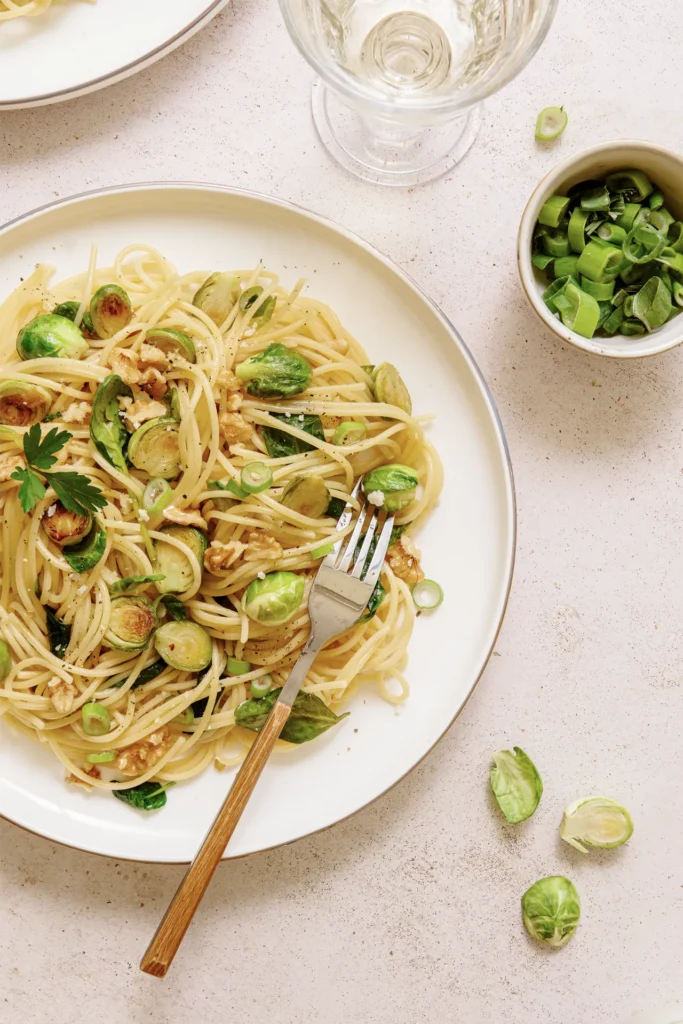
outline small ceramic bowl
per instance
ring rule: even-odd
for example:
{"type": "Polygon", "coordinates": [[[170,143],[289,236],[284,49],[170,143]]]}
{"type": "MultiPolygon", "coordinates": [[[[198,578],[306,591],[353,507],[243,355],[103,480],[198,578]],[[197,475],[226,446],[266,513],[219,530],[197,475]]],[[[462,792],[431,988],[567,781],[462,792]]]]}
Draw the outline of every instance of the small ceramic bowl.
{"type": "Polygon", "coordinates": [[[518,236],[517,259],[522,286],[531,305],[543,322],[560,338],[585,351],[598,355],[622,358],[634,358],[658,354],[673,348],[683,342],[683,314],[649,334],[633,337],[622,336],[585,338],[569,329],[547,309],[541,297],[548,284],[546,276],[531,263],[533,231],[542,205],[553,193],[566,194],[566,189],[586,179],[602,179],[612,172],[629,168],[641,169],[664,193],[666,206],[677,219],[683,219],[683,155],[657,144],[636,140],[617,140],[593,147],[560,163],[541,180],[528,201],[521,220],[518,236]]]}

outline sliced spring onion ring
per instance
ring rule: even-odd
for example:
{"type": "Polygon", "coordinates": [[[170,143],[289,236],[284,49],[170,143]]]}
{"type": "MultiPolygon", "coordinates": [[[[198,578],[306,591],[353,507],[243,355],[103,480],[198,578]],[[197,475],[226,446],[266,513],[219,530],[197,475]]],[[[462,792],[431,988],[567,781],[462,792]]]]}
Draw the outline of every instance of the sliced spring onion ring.
{"type": "Polygon", "coordinates": [[[583,291],[592,296],[599,302],[609,301],[613,299],[615,285],[613,281],[599,282],[595,282],[586,277],[581,277],[580,282],[580,286],[583,291]]]}
{"type": "Polygon", "coordinates": [[[590,215],[589,211],[576,207],[572,212],[570,217],[567,231],[571,250],[576,253],[581,253],[585,246],[585,230],[590,215]]]}
{"type": "Polygon", "coordinates": [[[646,334],[646,329],[642,322],[634,318],[625,319],[621,326],[621,333],[625,336],[638,336],[646,334]]]}
{"type": "Polygon", "coordinates": [[[580,275],[597,282],[601,282],[614,276],[623,262],[622,251],[616,247],[595,240],[588,243],[579,257],[578,268],[580,275]]]}
{"type": "Polygon", "coordinates": [[[661,191],[657,190],[650,195],[649,200],[649,205],[651,210],[657,210],[661,208],[664,204],[664,197],[661,191]]]}
{"type": "Polygon", "coordinates": [[[621,246],[626,239],[627,233],[625,229],[616,224],[604,222],[597,228],[597,235],[602,239],[610,243],[621,246]]]}
{"type": "Polygon", "coordinates": [[[264,463],[255,461],[248,464],[241,470],[241,489],[248,494],[257,494],[267,489],[272,485],[273,479],[273,475],[271,467],[264,463]]]}
{"type": "Polygon", "coordinates": [[[328,555],[333,553],[334,549],[334,544],[328,543],[317,547],[311,550],[311,557],[315,559],[320,558],[326,557],[328,555]]]}
{"type": "Polygon", "coordinates": [[[444,597],[443,591],[440,585],[433,580],[425,579],[414,585],[411,592],[414,604],[421,611],[433,610],[440,606],[444,597]]]}
{"type": "Polygon", "coordinates": [[[591,338],[596,330],[600,315],[600,309],[596,300],[570,281],[566,286],[563,292],[555,300],[563,322],[569,329],[587,338],[591,338]]]}
{"type": "Polygon", "coordinates": [[[637,216],[641,208],[639,204],[630,202],[625,204],[624,210],[616,220],[616,224],[621,227],[627,232],[631,230],[634,224],[636,216],[637,216]]]}
{"type": "Polygon", "coordinates": [[[544,108],[539,114],[536,123],[535,138],[540,141],[551,141],[560,136],[567,126],[568,120],[568,116],[563,107],[552,106],[544,108]]]}
{"type": "Polygon", "coordinates": [[[610,335],[617,333],[625,319],[625,313],[622,305],[618,305],[614,310],[614,311],[602,326],[603,331],[610,335]]]}
{"type": "Polygon", "coordinates": [[[683,274],[683,253],[677,252],[670,247],[666,246],[657,258],[659,262],[670,268],[672,272],[679,274],[683,274]]]}
{"type": "Polygon", "coordinates": [[[540,224],[553,228],[558,228],[569,206],[571,201],[569,197],[558,195],[552,195],[543,205],[539,214],[538,219],[540,224]]]}
{"type": "Polygon", "coordinates": [[[211,480],[208,484],[208,489],[213,490],[226,491],[232,494],[237,498],[242,500],[248,496],[246,491],[230,478],[226,480],[211,480]]]}
{"type": "Polygon", "coordinates": [[[553,266],[553,272],[556,278],[560,278],[570,276],[578,278],[577,268],[579,257],[575,255],[560,257],[555,260],[553,266]]]}
{"type": "Polygon", "coordinates": [[[567,235],[564,231],[556,230],[549,230],[544,233],[541,241],[542,247],[546,253],[556,258],[569,255],[570,251],[569,239],[567,235]]]}
{"type": "Polygon", "coordinates": [[[554,261],[554,257],[550,255],[541,253],[535,253],[532,257],[532,264],[539,269],[543,270],[554,261]]]}
{"type": "Polygon", "coordinates": [[[661,326],[667,321],[672,309],[671,295],[663,280],[659,277],[652,276],[633,298],[633,315],[643,323],[649,332],[661,326]]]}
{"type": "Polygon", "coordinates": [[[683,252],[683,222],[679,221],[675,221],[670,227],[668,233],[668,239],[667,246],[678,252],[683,252]]]}
{"type": "Polygon", "coordinates": [[[160,478],[153,478],[148,482],[143,493],[143,506],[150,516],[155,516],[160,514],[173,501],[173,491],[167,480],[160,478]]]}
{"type": "Polygon", "coordinates": [[[675,304],[680,307],[683,307],[683,285],[679,282],[674,280],[672,284],[672,297],[675,304]]]}
{"type": "Polygon", "coordinates": [[[610,192],[628,192],[631,199],[640,203],[654,191],[653,185],[645,173],[637,169],[629,169],[608,175],[604,184],[610,192]]]}
{"type": "Polygon", "coordinates": [[[237,676],[245,674],[249,672],[251,668],[251,664],[247,661],[242,660],[232,657],[228,657],[227,662],[227,673],[232,676],[237,676]]]}
{"type": "Polygon", "coordinates": [[[663,252],[666,246],[666,238],[649,223],[639,223],[632,228],[623,244],[622,249],[625,258],[631,263],[640,265],[658,258],[663,252]]]}
{"type": "Polygon", "coordinates": [[[115,751],[103,751],[88,754],[86,757],[86,761],[93,764],[104,763],[108,763],[114,761],[117,755],[115,751]]]}
{"type": "Polygon", "coordinates": [[[270,673],[250,681],[250,696],[254,698],[258,698],[266,696],[272,688],[273,684],[273,679],[270,673]]]}
{"type": "Polygon", "coordinates": [[[334,445],[340,446],[352,444],[362,440],[367,435],[367,427],[365,423],[354,421],[344,421],[336,429],[332,439],[334,445]]]}
{"type": "Polygon", "coordinates": [[[557,296],[561,294],[568,282],[572,280],[570,277],[556,279],[546,290],[543,294],[542,298],[549,310],[553,313],[557,313],[558,309],[555,303],[557,296]]]}
{"type": "Polygon", "coordinates": [[[590,212],[599,211],[607,211],[610,207],[610,193],[604,185],[588,189],[582,194],[580,204],[581,208],[590,212]]]}

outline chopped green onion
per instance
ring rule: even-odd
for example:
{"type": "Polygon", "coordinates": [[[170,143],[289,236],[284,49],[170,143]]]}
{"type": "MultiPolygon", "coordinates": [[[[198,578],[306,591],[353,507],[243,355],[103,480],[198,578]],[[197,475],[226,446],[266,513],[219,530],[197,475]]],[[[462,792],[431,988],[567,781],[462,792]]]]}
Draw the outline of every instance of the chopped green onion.
{"type": "Polygon", "coordinates": [[[555,302],[564,324],[572,331],[590,339],[596,330],[600,315],[600,311],[597,301],[570,281],[566,286],[562,294],[556,298],[555,302]]]}
{"type": "Polygon", "coordinates": [[[615,286],[614,281],[604,282],[595,282],[584,276],[580,278],[580,286],[582,290],[593,297],[600,302],[612,300],[615,286]]]}
{"type": "Polygon", "coordinates": [[[229,675],[234,676],[242,675],[248,673],[251,668],[251,664],[247,661],[242,660],[232,657],[228,657],[227,662],[227,671],[229,675]]]}
{"type": "Polygon", "coordinates": [[[575,255],[570,255],[555,259],[553,266],[553,272],[556,278],[560,278],[568,276],[578,277],[577,272],[577,268],[579,257],[575,255]]]}
{"type": "Polygon", "coordinates": [[[617,292],[613,296],[611,301],[614,307],[618,307],[623,304],[628,294],[626,290],[622,288],[617,292]]]}
{"type": "Polygon", "coordinates": [[[88,702],[81,708],[82,718],[82,726],[83,730],[86,735],[97,736],[104,735],[110,731],[110,715],[106,706],[96,702],[88,702]]]}
{"type": "Polygon", "coordinates": [[[612,277],[618,270],[622,262],[622,253],[620,249],[597,241],[590,241],[579,257],[578,269],[581,276],[585,276],[596,282],[603,282],[607,278],[612,277]]]}
{"type": "Polygon", "coordinates": [[[555,301],[558,295],[562,293],[568,282],[573,280],[569,277],[557,279],[547,288],[542,297],[548,309],[553,313],[557,313],[558,311],[555,301]]]}
{"type": "Polygon", "coordinates": [[[208,484],[208,489],[213,490],[226,491],[232,494],[239,499],[245,499],[248,495],[234,480],[229,479],[227,480],[211,480],[208,484]]]}
{"type": "Polygon", "coordinates": [[[554,257],[548,254],[536,253],[532,256],[532,264],[543,271],[548,265],[554,261],[554,257]]]}
{"type": "Polygon", "coordinates": [[[442,603],[444,596],[441,586],[433,580],[425,579],[414,585],[411,592],[414,604],[419,610],[424,611],[436,609],[442,603]]]}
{"type": "MultiPolygon", "coordinates": [[[[344,421],[336,429],[332,439],[333,445],[342,446],[352,444],[362,440],[367,435],[367,427],[365,423],[354,421],[344,421]]],[[[552,262],[552,257],[543,257],[543,259],[548,259],[552,262]]]]}
{"type": "Polygon", "coordinates": [[[669,227],[667,246],[678,252],[683,252],[683,222],[677,221],[669,227]]]}
{"type": "Polygon", "coordinates": [[[664,204],[664,197],[662,191],[656,190],[650,195],[649,200],[649,205],[651,210],[657,210],[661,208],[664,204]]]}
{"type": "Polygon", "coordinates": [[[625,229],[616,224],[605,222],[597,228],[597,235],[602,239],[610,243],[617,245],[622,245],[628,235],[625,229]]]}
{"type": "Polygon", "coordinates": [[[334,544],[328,543],[312,549],[311,553],[311,557],[315,559],[320,558],[326,557],[328,555],[333,553],[334,549],[334,544]]]}
{"type": "Polygon", "coordinates": [[[566,127],[568,122],[568,117],[563,107],[552,106],[544,108],[539,114],[536,123],[535,138],[540,141],[551,141],[558,137],[562,134],[566,127]]]}
{"type": "Polygon", "coordinates": [[[621,227],[627,232],[631,230],[634,225],[635,220],[641,209],[640,205],[636,203],[626,203],[624,210],[616,220],[616,224],[621,227]]]}
{"type": "Polygon", "coordinates": [[[154,516],[159,515],[170,504],[173,499],[173,491],[167,480],[160,478],[154,478],[148,482],[143,493],[143,506],[150,516],[154,516]]]}
{"type": "Polygon", "coordinates": [[[572,212],[570,217],[567,231],[571,250],[577,253],[581,253],[586,244],[585,237],[585,231],[588,220],[590,216],[590,212],[577,207],[572,212]]]}
{"type": "Polygon", "coordinates": [[[599,318],[596,327],[596,331],[603,327],[604,324],[609,318],[614,310],[610,301],[598,301],[599,313],[599,318]]]}
{"type": "Polygon", "coordinates": [[[683,307],[683,286],[679,281],[674,280],[672,284],[672,295],[674,303],[679,307],[683,307]]]}
{"type": "Polygon", "coordinates": [[[643,335],[647,332],[645,327],[638,319],[626,319],[621,326],[621,333],[625,336],[636,336],[643,335]]]}
{"type": "Polygon", "coordinates": [[[667,320],[671,312],[672,307],[671,296],[662,278],[652,276],[633,298],[633,315],[643,323],[649,332],[663,325],[667,320]]]}
{"type": "Polygon", "coordinates": [[[240,311],[246,311],[251,308],[256,301],[263,292],[263,288],[259,286],[255,286],[245,290],[245,291],[241,294],[238,303],[240,311]]]}
{"type": "Polygon", "coordinates": [[[567,234],[563,231],[552,231],[548,230],[543,236],[541,241],[544,251],[548,254],[556,258],[569,255],[570,251],[569,240],[567,234]]]}
{"type": "Polygon", "coordinates": [[[241,484],[242,490],[248,494],[257,494],[267,489],[272,485],[273,479],[273,475],[271,467],[262,462],[251,462],[244,467],[241,472],[241,484]]]}
{"type": "Polygon", "coordinates": [[[640,265],[658,258],[664,251],[666,244],[666,238],[662,235],[651,225],[647,223],[641,223],[635,225],[629,233],[622,247],[623,254],[629,262],[640,265]]]}
{"type": "Polygon", "coordinates": [[[628,318],[633,317],[633,312],[634,294],[628,294],[623,304],[624,317],[628,318]]]}
{"type": "Polygon", "coordinates": [[[86,755],[86,761],[93,764],[104,763],[108,763],[114,761],[117,755],[115,751],[103,751],[101,752],[93,753],[86,755]]]}
{"type": "Polygon", "coordinates": [[[182,726],[188,726],[194,723],[195,716],[193,708],[191,705],[174,717],[171,721],[182,726]]]}
{"type": "Polygon", "coordinates": [[[544,203],[539,214],[538,219],[540,224],[553,228],[558,228],[571,202],[570,198],[559,195],[553,195],[544,203]]]}
{"type": "Polygon", "coordinates": [[[607,211],[610,207],[610,193],[604,185],[588,189],[582,194],[580,204],[581,209],[591,212],[598,211],[607,211]]]}
{"type": "Polygon", "coordinates": [[[671,269],[674,273],[683,274],[683,253],[677,252],[673,248],[666,246],[661,252],[657,258],[658,262],[662,263],[671,269]]]}
{"type": "Polygon", "coordinates": [[[273,684],[273,677],[269,674],[268,674],[253,680],[250,683],[250,696],[254,698],[258,698],[266,696],[272,688],[273,684]]]}
{"type": "Polygon", "coordinates": [[[602,326],[603,331],[610,335],[617,333],[625,319],[625,314],[623,304],[616,307],[614,311],[602,326]]]}
{"type": "Polygon", "coordinates": [[[640,203],[654,191],[653,185],[645,173],[636,169],[629,169],[611,174],[606,178],[605,185],[610,192],[624,192],[629,194],[629,198],[640,203]]]}
{"type": "Polygon", "coordinates": [[[673,216],[665,209],[652,211],[649,219],[649,223],[662,234],[667,235],[670,227],[675,222],[673,216]]]}

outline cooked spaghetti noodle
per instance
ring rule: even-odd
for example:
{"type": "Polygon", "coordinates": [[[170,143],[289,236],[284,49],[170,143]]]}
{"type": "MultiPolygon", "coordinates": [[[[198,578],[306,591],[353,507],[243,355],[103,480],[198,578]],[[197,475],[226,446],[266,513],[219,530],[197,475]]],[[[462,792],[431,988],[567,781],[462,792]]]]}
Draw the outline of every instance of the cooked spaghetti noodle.
{"type": "MultiPolygon", "coordinates": [[[[0,0],[0,21],[13,19],[20,17],[30,17],[40,15],[49,9],[53,4],[53,0],[0,0]]],[[[97,0],[88,0],[94,4],[97,0]]]]}
{"type": "MultiPolygon", "coordinates": [[[[192,302],[209,271],[181,274],[158,252],[142,245],[121,251],[113,268],[97,269],[95,253],[86,273],[49,288],[53,268],[42,265],[0,306],[0,382],[16,381],[46,389],[52,397],[49,419],[72,435],[57,456],[57,469],[77,470],[103,491],[108,504],[95,516],[106,533],[106,551],[91,571],[75,573],[44,527],[55,497],[50,487],[28,515],[24,514],[10,469],[23,463],[24,428],[0,428],[0,506],[2,510],[0,602],[0,632],[11,654],[11,668],[0,688],[0,712],[13,727],[49,746],[65,767],[70,781],[118,791],[152,779],[167,782],[190,778],[208,767],[238,763],[255,734],[235,726],[235,708],[249,696],[251,683],[271,674],[275,687],[283,684],[310,631],[305,599],[287,623],[272,627],[248,618],[242,600],[247,585],[278,569],[303,576],[307,593],[321,557],[317,550],[338,536],[332,515],[307,516],[280,503],[284,488],[295,478],[321,477],[332,498],[345,503],[361,474],[390,462],[413,467],[421,481],[415,498],[394,520],[409,530],[390,550],[381,577],[386,593],[375,614],[325,646],[303,686],[335,709],[359,685],[375,685],[388,701],[405,700],[409,689],[403,675],[415,612],[409,586],[421,577],[419,557],[408,538],[438,499],[442,478],[440,463],[418,420],[397,406],[375,401],[366,368],[367,356],[330,307],[302,294],[303,281],[288,292],[266,268],[235,272],[235,302],[219,325],[192,302]],[[136,686],[140,674],[155,661],[154,642],[143,650],[115,650],[107,643],[113,584],[123,577],[155,573],[154,551],[171,521],[198,525],[211,539],[203,563],[179,541],[191,570],[191,582],[179,596],[189,616],[212,637],[212,662],[203,675],[166,666],[154,679],[136,686]],[[116,469],[91,441],[89,422],[95,391],[112,371],[128,378],[137,406],[159,403],[160,392],[177,389],[181,474],[173,481],[173,504],[150,516],[140,509],[147,474],[116,469]],[[13,345],[19,330],[33,318],[73,299],[79,324],[96,288],[114,282],[129,294],[133,312],[130,322],[110,338],[90,337],[86,358],[19,359],[13,345]],[[306,358],[313,375],[306,390],[290,398],[259,398],[246,392],[233,372],[244,360],[277,342],[306,358]],[[239,482],[241,469],[256,461],[271,468],[271,487],[232,502],[210,486],[218,480],[239,482]],[[181,331],[195,343],[196,361],[156,355],[144,339],[155,327],[181,331]],[[271,458],[263,439],[268,427],[304,442],[302,451],[271,458]],[[94,701],[107,710],[111,725],[104,736],[85,733],[81,709],[94,701]],[[58,655],[51,647],[45,609],[71,630],[67,648],[58,655]],[[344,445],[331,442],[339,423],[351,420],[365,425],[365,436],[344,445]],[[302,430],[303,416],[320,416],[325,440],[302,430]],[[253,286],[261,287],[258,303],[242,310],[238,297],[253,286]],[[249,663],[241,675],[226,674],[227,658],[249,663]],[[87,758],[104,751],[112,755],[108,764],[93,764],[87,758]],[[271,296],[274,300],[270,319],[255,316],[271,296]],[[194,722],[183,724],[183,713],[195,705],[194,722]]],[[[121,416],[134,416],[134,407],[123,399],[121,416]]],[[[140,589],[150,600],[157,596],[153,583],[140,589]]]]}

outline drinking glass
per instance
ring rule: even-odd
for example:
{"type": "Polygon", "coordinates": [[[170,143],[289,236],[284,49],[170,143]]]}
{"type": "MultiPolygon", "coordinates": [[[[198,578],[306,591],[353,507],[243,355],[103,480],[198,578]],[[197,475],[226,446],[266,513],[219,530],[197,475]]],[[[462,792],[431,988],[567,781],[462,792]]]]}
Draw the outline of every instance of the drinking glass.
{"type": "Polygon", "coordinates": [[[378,184],[406,186],[422,183],[442,175],[462,158],[474,142],[482,120],[480,102],[506,84],[529,62],[543,41],[556,11],[558,0],[279,0],[286,26],[296,46],[318,74],[312,100],[314,122],[321,140],[338,163],[358,177],[378,184]]]}

